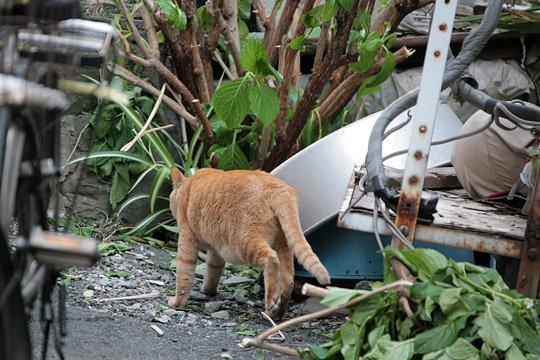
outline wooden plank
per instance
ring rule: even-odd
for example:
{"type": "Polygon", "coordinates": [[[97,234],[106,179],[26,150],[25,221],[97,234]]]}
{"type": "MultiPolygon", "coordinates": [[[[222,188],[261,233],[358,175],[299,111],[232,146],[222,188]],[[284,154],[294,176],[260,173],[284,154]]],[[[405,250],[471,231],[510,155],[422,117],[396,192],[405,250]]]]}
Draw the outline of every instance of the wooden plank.
{"type": "MultiPolygon", "coordinates": [[[[476,201],[464,198],[454,193],[439,191],[440,198],[437,207],[437,212],[434,216],[434,221],[430,226],[450,229],[454,229],[462,231],[471,231],[493,236],[519,240],[523,239],[527,222],[527,218],[518,211],[510,208],[506,206],[484,201],[476,201]]],[[[372,214],[373,210],[374,199],[372,194],[366,194],[351,210],[351,212],[362,212],[372,214]]],[[[349,195],[350,204],[355,204],[361,193],[352,178],[347,191],[349,195]]],[[[365,170],[357,166],[354,170],[364,174],[365,170]]],[[[346,207],[344,203],[342,210],[346,207]]]]}

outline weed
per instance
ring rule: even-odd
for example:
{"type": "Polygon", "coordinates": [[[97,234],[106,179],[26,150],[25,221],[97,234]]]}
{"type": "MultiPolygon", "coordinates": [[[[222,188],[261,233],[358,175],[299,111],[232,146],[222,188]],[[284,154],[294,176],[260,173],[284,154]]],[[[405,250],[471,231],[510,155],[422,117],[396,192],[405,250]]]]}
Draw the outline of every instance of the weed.
{"type": "Polygon", "coordinates": [[[234,331],[235,334],[252,337],[254,337],[258,335],[258,330],[252,328],[249,324],[245,323],[242,323],[238,329],[234,331]]]}

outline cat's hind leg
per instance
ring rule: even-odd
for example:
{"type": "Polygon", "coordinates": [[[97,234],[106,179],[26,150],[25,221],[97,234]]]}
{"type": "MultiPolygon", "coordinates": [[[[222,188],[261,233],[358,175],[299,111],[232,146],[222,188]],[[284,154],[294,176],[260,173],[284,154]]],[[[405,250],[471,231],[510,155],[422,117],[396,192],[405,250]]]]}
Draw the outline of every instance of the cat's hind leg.
{"type": "Polygon", "coordinates": [[[169,298],[168,303],[170,307],[176,308],[185,305],[189,299],[190,290],[192,285],[197,260],[198,248],[195,236],[188,229],[182,229],[179,237],[177,254],[176,259],[176,293],[174,297],[169,298]]]}
{"type": "Polygon", "coordinates": [[[275,248],[276,251],[280,260],[280,279],[281,289],[280,304],[278,312],[276,314],[276,319],[282,318],[287,309],[288,303],[292,293],[294,285],[294,255],[292,251],[288,246],[284,238],[281,241],[277,242],[275,248]]]}
{"type": "Polygon", "coordinates": [[[264,272],[265,296],[265,313],[273,318],[276,316],[280,309],[281,297],[280,270],[280,261],[277,254],[268,244],[265,240],[256,238],[251,241],[250,246],[247,246],[242,249],[242,257],[245,263],[254,266],[262,267],[264,272]]]}
{"type": "Polygon", "coordinates": [[[201,290],[204,294],[213,295],[217,294],[218,287],[220,278],[222,274],[225,265],[225,261],[214,250],[208,249],[206,256],[206,270],[203,283],[201,290]]]}

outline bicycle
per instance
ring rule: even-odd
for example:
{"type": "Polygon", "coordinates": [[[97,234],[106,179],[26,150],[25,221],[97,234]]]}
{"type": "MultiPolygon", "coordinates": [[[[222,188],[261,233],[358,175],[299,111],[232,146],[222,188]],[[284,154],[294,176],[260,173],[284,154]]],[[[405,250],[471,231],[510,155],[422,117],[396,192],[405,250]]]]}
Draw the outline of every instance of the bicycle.
{"type": "MultiPolygon", "coordinates": [[[[0,0],[0,131],[0,359],[31,359],[33,355],[28,324],[29,317],[38,297],[42,300],[40,307],[44,333],[41,355],[46,358],[52,322],[58,315],[59,335],[65,335],[65,288],[60,287],[57,314],[53,308],[52,294],[61,270],[69,267],[93,265],[99,257],[96,240],[71,236],[60,232],[57,226],[58,205],[50,216],[48,211],[57,189],[59,170],[60,120],[62,112],[69,104],[69,98],[58,88],[62,81],[58,66],[103,65],[114,36],[114,29],[110,24],[79,19],[79,0],[51,0],[40,3],[36,0],[21,2],[10,0],[0,0]],[[18,237],[10,239],[10,225],[14,223],[18,224],[18,237]]],[[[54,336],[57,354],[63,359],[59,336],[54,336]]]]}

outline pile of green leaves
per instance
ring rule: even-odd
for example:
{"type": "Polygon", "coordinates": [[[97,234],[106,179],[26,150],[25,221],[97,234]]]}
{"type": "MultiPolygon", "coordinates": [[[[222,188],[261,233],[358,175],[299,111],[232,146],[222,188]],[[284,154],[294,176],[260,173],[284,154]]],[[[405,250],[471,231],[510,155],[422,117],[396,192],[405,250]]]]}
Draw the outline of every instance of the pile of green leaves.
{"type": "MultiPolygon", "coordinates": [[[[385,284],[397,280],[389,264],[389,257],[396,257],[408,267],[418,279],[411,288],[411,297],[416,323],[406,317],[398,304],[398,294],[394,291],[378,294],[358,303],[350,309],[350,318],[334,335],[331,342],[320,346],[312,346],[300,350],[304,358],[325,359],[424,359],[428,360],[475,359],[540,359],[540,321],[538,317],[540,302],[529,299],[508,288],[495,270],[481,267],[468,263],[458,263],[431,249],[397,250],[388,247],[385,251],[385,284]]],[[[365,291],[330,288],[328,294],[322,302],[328,306],[342,305],[365,291]]]]}

